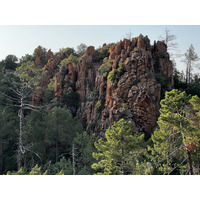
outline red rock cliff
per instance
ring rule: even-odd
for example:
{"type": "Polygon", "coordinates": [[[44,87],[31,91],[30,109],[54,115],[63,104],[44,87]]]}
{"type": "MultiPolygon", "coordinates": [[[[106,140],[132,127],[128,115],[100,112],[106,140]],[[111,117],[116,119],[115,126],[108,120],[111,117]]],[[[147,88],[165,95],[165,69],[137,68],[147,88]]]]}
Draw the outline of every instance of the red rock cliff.
{"type": "MultiPolygon", "coordinates": [[[[70,62],[55,74],[55,83],[54,94],[57,99],[61,99],[66,92],[75,92],[79,94],[79,101],[76,110],[76,114],[83,122],[88,132],[95,132],[101,134],[115,121],[119,120],[121,118],[132,122],[132,128],[134,132],[139,131],[150,132],[156,125],[157,119],[159,115],[159,110],[161,95],[163,90],[171,90],[173,87],[173,69],[165,43],[161,41],[154,42],[154,45],[150,45],[149,39],[140,35],[140,36],[131,40],[124,39],[118,43],[111,46],[109,50],[109,56],[106,62],[112,63],[112,67],[105,73],[101,73],[99,69],[103,62],[102,60],[98,62],[94,62],[96,56],[98,52],[92,47],[88,47],[85,55],[77,64],[70,62]],[[167,79],[167,84],[163,85],[161,80],[163,76],[167,79]],[[114,81],[110,78],[111,74],[114,81]]],[[[51,62],[44,66],[44,70],[50,71],[54,69],[56,65],[61,62],[61,56],[56,58],[51,55],[51,62]]]]}

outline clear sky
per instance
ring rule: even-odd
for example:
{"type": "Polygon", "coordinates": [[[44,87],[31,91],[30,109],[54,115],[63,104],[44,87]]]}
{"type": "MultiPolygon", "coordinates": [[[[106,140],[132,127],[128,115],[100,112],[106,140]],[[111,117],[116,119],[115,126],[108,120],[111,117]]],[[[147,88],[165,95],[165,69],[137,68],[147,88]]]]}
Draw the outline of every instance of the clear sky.
{"type": "MultiPolygon", "coordinates": [[[[35,48],[40,45],[55,52],[59,51],[60,48],[72,47],[75,49],[80,43],[84,43],[89,46],[92,45],[98,47],[105,43],[118,42],[124,36],[131,31],[134,38],[140,34],[147,35],[151,41],[151,44],[153,44],[154,40],[158,40],[160,35],[163,35],[166,27],[170,30],[170,33],[177,36],[177,41],[179,49],[182,54],[185,53],[190,45],[191,43],[195,47],[196,53],[200,56],[200,26],[185,25],[181,26],[149,25],[112,25],[54,25],[45,25],[47,26],[40,25],[36,26],[32,25],[12,25],[8,26],[0,25],[0,60],[4,59],[7,55],[12,54],[16,55],[19,58],[26,54],[32,54],[35,48]]],[[[185,64],[179,61],[182,59],[176,59],[178,70],[185,70],[185,64]]]]}

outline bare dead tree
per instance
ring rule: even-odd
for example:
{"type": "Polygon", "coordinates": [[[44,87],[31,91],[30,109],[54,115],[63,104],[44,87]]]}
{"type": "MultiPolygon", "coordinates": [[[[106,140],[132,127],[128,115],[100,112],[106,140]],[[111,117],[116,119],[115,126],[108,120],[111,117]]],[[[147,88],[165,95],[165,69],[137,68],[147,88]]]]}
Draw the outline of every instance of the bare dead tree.
{"type": "MultiPolygon", "coordinates": [[[[22,167],[22,163],[24,155],[26,151],[30,151],[31,152],[30,148],[24,146],[23,141],[23,136],[24,120],[25,116],[24,115],[24,111],[27,110],[31,110],[39,112],[37,109],[42,107],[40,106],[35,106],[30,104],[29,100],[31,96],[31,92],[30,88],[26,87],[26,85],[22,83],[18,82],[17,82],[12,79],[12,81],[6,80],[8,81],[10,90],[13,92],[13,96],[6,95],[6,94],[0,91],[0,95],[1,94],[8,98],[14,104],[10,103],[3,103],[6,104],[8,106],[12,107],[16,107],[18,108],[19,126],[18,146],[17,154],[17,158],[18,170],[22,167]]],[[[34,153],[37,157],[41,159],[38,154],[34,152],[34,153]]]]}
{"type": "Polygon", "coordinates": [[[163,36],[159,36],[159,39],[164,41],[167,46],[167,49],[169,53],[171,58],[181,57],[182,55],[178,49],[178,43],[174,41],[178,40],[177,39],[176,35],[170,33],[170,30],[166,28],[163,36]]]}
{"type": "Polygon", "coordinates": [[[185,62],[186,66],[186,83],[191,83],[191,81],[192,71],[194,67],[198,67],[198,65],[196,65],[196,62],[199,61],[198,55],[196,53],[194,48],[192,44],[191,44],[189,48],[185,54],[184,53],[185,58],[181,61],[185,62]]]}
{"type": "MultiPolygon", "coordinates": [[[[45,107],[47,106],[35,106],[30,103],[31,98],[32,96],[32,92],[36,86],[37,84],[35,83],[39,83],[38,78],[36,72],[34,74],[34,69],[35,65],[31,62],[29,62],[22,64],[22,66],[18,69],[17,69],[15,73],[10,76],[7,77],[4,82],[5,82],[12,95],[3,93],[5,92],[0,91],[0,94],[5,96],[9,101],[9,103],[7,102],[3,102],[5,105],[18,108],[19,126],[18,144],[17,155],[17,159],[18,171],[23,165],[23,159],[25,152],[29,151],[33,153],[41,160],[40,156],[35,152],[31,150],[31,148],[24,145],[23,138],[25,111],[26,110],[30,110],[39,112],[38,108],[45,107]]],[[[37,69],[39,74],[41,72],[37,69]]]]}
{"type": "Polygon", "coordinates": [[[132,40],[133,35],[131,31],[131,30],[130,28],[130,32],[126,33],[123,37],[122,39],[126,38],[127,39],[132,40]]]}

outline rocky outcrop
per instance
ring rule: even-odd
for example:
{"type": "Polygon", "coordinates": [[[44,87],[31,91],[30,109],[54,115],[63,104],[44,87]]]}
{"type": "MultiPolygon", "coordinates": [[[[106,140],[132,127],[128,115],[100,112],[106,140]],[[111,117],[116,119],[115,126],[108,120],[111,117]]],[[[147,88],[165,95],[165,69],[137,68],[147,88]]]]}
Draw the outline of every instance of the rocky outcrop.
{"type": "Polygon", "coordinates": [[[70,63],[64,66],[56,73],[55,78],[55,84],[54,91],[55,97],[59,100],[61,100],[63,93],[66,93],[68,91],[73,91],[72,87],[75,83],[75,68],[74,64],[70,62],[70,63]]]}
{"type": "Polygon", "coordinates": [[[173,86],[173,80],[172,76],[173,70],[171,61],[169,59],[166,46],[163,42],[155,42],[153,46],[150,45],[150,40],[146,37],[140,36],[132,40],[132,41],[125,39],[117,44],[114,44],[110,49],[109,60],[113,60],[113,65],[111,70],[118,70],[120,67],[120,62],[124,67],[124,71],[116,81],[112,82],[97,70],[100,66],[95,66],[89,67],[92,58],[89,58],[78,65],[78,79],[76,85],[77,91],[81,97],[81,101],[80,106],[76,114],[86,122],[87,130],[92,132],[103,133],[113,122],[118,120],[123,117],[125,119],[132,122],[132,127],[134,132],[139,131],[150,132],[156,125],[157,119],[159,115],[159,110],[161,95],[161,90],[162,86],[156,78],[156,73],[162,76],[166,76],[167,80],[169,80],[167,84],[169,91],[173,86]],[[95,97],[93,93],[99,93],[95,97]],[[92,76],[88,74],[94,74],[92,76]]]}
{"type": "MultiPolygon", "coordinates": [[[[73,62],[69,62],[57,70],[55,70],[61,61],[70,55],[63,55],[55,56],[50,52],[47,53],[49,61],[43,68],[43,73],[46,71],[50,73],[54,72],[55,81],[54,94],[58,100],[62,100],[63,96],[67,94],[77,93],[79,97],[76,108],[74,112],[77,117],[81,119],[85,127],[88,132],[95,132],[103,136],[104,132],[113,122],[123,118],[128,121],[132,121],[132,128],[133,132],[139,131],[150,132],[155,127],[159,113],[160,101],[162,97],[162,91],[173,89],[173,69],[165,43],[161,41],[154,42],[154,44],[150,46],[150,39],[141,35],[131,40],[125,39],[116,44],[112,45],[109,50],[109,56],[106,61],[101,58],[97,61],[96,55],[100,52],[91,46],[87,48],[86,53],[77,64],[73,62]],[[98,70],[103,63],[104,65],[104,71],[98,70]],[[107,66],[111,62],[111,67],[107,66]]],[[[102,48],[105,48],[105,44],[102,48]]]]}

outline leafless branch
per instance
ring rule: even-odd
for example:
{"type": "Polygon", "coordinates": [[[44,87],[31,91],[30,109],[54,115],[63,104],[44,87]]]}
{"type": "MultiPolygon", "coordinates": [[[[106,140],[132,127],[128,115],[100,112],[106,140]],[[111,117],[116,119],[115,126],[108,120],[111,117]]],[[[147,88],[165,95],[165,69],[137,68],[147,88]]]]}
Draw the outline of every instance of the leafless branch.
{"type": "Polygon", "coordinates": [[[38,153],[35,152],[27,147],[24,147],[24,149],[35,154],[40,160],[42,166],[42,160],[38,153]]]}
{"type": "Polygon", "coordinates": [[[10,99],[14,101],[15,101],[19,102],[19,99],[15,98],[5,94],[6,93],[4,93],[0,91],[1,94],[10,99]]]}

